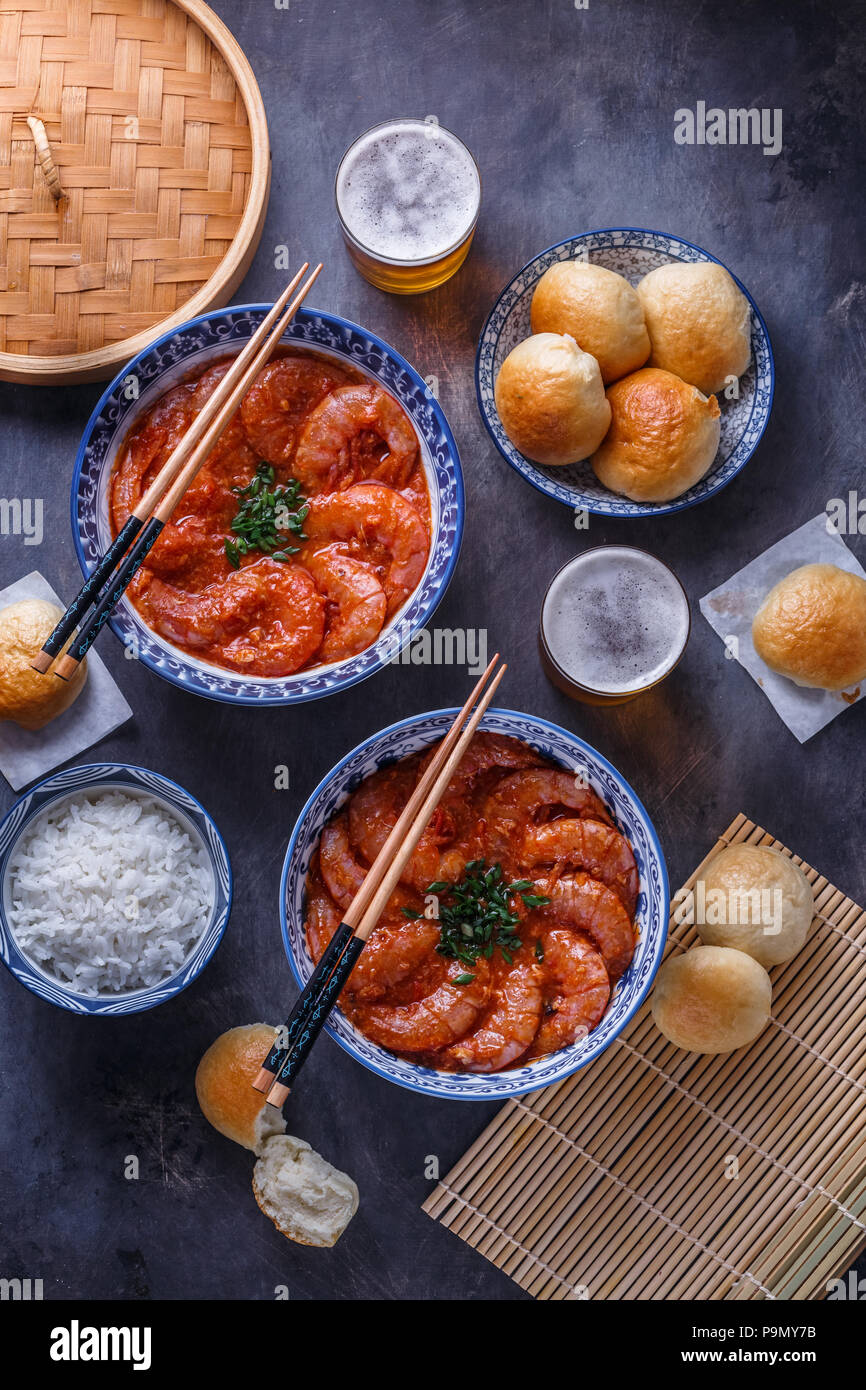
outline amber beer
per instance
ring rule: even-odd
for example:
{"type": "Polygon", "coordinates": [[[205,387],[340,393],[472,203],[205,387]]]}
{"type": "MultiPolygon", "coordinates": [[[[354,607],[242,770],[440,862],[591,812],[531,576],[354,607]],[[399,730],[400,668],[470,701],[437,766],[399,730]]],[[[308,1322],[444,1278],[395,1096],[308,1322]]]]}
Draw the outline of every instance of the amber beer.
{"type": "Polygon", "coordinates": [[[480,206],[480,177],[473,156],[457,137],[437,123],[409,118],[389,121],[373,127],[357,139],[344,154],[336,176],[336,204],[350,257],[362,276],[379,288],[399,295],[428,291],[446,281],[465,260],[472,240],[480,206]]]}
{"type": "Polygon", "coordinates": [[[690,632],[690,612],[687,596],[673,571],[655,557],[634,547],[608,545],[587,549],[568,562],[555,574],[543,601],[539,637],[542,666],[549,678],[566,694],[585,703],[601,705],[620,704],[657,685],[675,668],[684,652],[690,632]]]}

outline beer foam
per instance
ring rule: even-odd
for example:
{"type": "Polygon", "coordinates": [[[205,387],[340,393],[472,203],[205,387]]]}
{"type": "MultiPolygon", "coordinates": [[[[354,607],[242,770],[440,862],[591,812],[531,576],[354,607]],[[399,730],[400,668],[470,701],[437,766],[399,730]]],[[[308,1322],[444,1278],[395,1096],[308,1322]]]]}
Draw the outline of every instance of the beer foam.
{"type": "Polygon", "coordinates": [[[609,546],[589,551],[577,557],[554,578],[545,600],[542,616],[543,634],[553,661],[576,683],[603,694],[624,694],[652,685],[674,666],[687,640],[690,622],[688,603],[679,584],[671,572],[653,557],[627,547],[609,546]]]}
{"type": "Polygon", "coordinates": [[[440,126],[423,122],[400,121],[368,131],[349,149],[338,171],[336,193],[339,212],[351,235],[366,249],[391,261],[431,261],[456,245],[469,233],[477,214],[480,197],[480,181],[472,156],[457,138],[440,126]]]}

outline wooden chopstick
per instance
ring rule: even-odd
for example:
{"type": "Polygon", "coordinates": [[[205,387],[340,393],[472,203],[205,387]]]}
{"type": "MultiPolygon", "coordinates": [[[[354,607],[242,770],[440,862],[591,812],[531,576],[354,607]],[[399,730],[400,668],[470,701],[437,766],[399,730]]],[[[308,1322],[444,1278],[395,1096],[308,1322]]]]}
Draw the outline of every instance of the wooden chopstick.
{"type": "MultiPolygon", "coordinates": [[[[386,865],[381,865],[382,850],[371,868],[379,870],[379,882],[359,923],[329,975],[315,989],[311,989],[318,970],[308,982],[302,994],[312,1001],[306,1012],[304,1025],[267,1095],[267,1103],[277,1108],[282,1107],[298,1074],[361,954],[429,820],[444,793],[508,667],[502,664],[440,769],[401,844],[386,865]]],[[[463,710],[454,722],[457,727],[462,723],[463,710]]]]}
{"type": "Polygon", "coordinates": [[[376,891],[386,868],[420,810],[437,775],[458,739],[462,725],[485,686],[499,659],[497,652],[477,682],[445,737],[441,741],[384,843],[321,957],[313,974],[302,991],[252,1084],[254,1088],[262,1093],[268,1092],[286,1061],[296,1038],[303,1030],[307,1014],[311,1012],[319,989],[326,981],[365,913],[376,891]]]}
{"type": "Polygon", "coordinates": [[[97,602],[101,589],[177,474],[229,395],[235,382],[268,337],[294,289],[309,267],[309,263],[305,262],[233,362],[130,515],[32,662],[32,669],[45,674],[91,605],[97,602]]]}
{"type": "Polygon", "coordinates": [[[273,332],[260,348],[241,375],[234,378],[234,384],[212,422],[153,510],[149,518],[111,577],[90,618],[73,639],[68,650],[57,662],[53,673],[66,681],[70,678],[102,629],[184,494],[193,481],[212,449],[234,414],[262,366],[269,358],[289,323],[322,269],[320,262],[279,319],[273,332]]]}

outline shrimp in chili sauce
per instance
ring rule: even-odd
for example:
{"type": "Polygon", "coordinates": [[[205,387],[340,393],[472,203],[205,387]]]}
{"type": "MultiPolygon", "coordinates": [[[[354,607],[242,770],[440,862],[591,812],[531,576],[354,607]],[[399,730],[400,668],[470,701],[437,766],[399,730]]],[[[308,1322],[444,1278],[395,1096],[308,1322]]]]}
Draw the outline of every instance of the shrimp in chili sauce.
{"type": "MultiPolygon", "coordinates": [[[[312,352],[288,351],[262,368],[128,590],[130,600],[153,631],[201,661],[252,676],[275,677],[351,659],[369,648],[422,581],[431,548],[430,500],[419,438],[407,413],[394,397],[350,366],[312,352]],[[263,585],[248,571],[272,563],[286,574],[263,585]],[[247,617],[249,631],[237,630],[235,619],[247,617]]],[[[109,496],[112,528],[116,534],[226,373],[231,359],[223,359],[165,393],[141,416],[125,440],[113,470],[109,496]]]]}
{"type": "MultiPolygon", "coordinates": [[[[598,794],[575,774],[556,767],[520,740],[480,731],[473,739],[343,993],[341,1006],[358,1029],[379,1045],[436,1069],[487,1073],[513,1067],[579,1043],[604,1016],[614,981],[628,968],[635,946],[634,917],[641,883],[633,851],[598,794]],[[500,885],[492,910],[478,885],[500,885]]],[[[339,814],[324,829],[308,883],[307,936],[311,954],[317,960],[433,754],[429,750],[377,770],[361,783],[339,814]],[[323,931],[322,895],[332,904],[327,934],[323,931]]]]}

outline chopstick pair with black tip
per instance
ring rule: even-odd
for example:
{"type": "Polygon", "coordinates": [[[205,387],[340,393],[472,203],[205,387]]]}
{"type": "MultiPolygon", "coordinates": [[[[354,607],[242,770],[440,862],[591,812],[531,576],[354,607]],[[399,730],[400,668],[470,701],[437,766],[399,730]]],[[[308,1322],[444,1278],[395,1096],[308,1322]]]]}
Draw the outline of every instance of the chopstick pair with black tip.
{"type": "Polygon", "coordinates": [[[439,744],[363,881],[307,983],[282,1027],[277,1034],[273,1045],[253,1083],[254,1088],[262,1093],[269,1091],[285,1063],[297,1039],[302,1033],[314,1006],[317,993],[326,982],[361,921],[376,891],[381,876],[414,820],[446,759],[457,741],[462,724],[482,692],[499,659],[498,652],[491,660],[474,687],[448,732],[439,744]]]}
{"type": "Polygon", "coordinates": [[[44,644],[31,663],[33,669],[44,674],[61,651],[91,605],[97,602],[100,592],[133,541],[142,529],[156,506],[229,395],[238,374],[243,371],[268,337],[290,296],[310,264],[305,262],[235,359],[231,370],[227,371],[132,512],[44,644]]]}
{"type": "Polygon", "coordinates": [[[277,345],[289,323],[323,267],[318,265],[289,307],[285,306],[309,265],[305,262],[235,359],[136,506],[30,665],[45,674],[91,606],[96,605],[96,612],[54,669],[54,674],[68,680],[101,629],[162,528],[236,410],[244,394],[277,345]],[[133,567],[127,565],[134,547],[141,556],[133,567]],[[90,636],[86,646],[81,642],[86,630],[90,636]]]}
{"type": "Polygon", "coordinates": [[[431,784],[423,779],[428,790],[407,828],[401,831],[401,843],[395,852],[386,854],[387,842],[368,873],[376,875],[376,886],[355,930],[348,936],[342,931],[346,944],[330,972],[316,970],[301,995],[308,1003],[295,1006],[302,1021],[290,1050],[267,1094],[267,1103],[277,1108],[282,1108],[293,1084],[399,881],[403,871],[460,762],[507,669],[504,663],[499,668],[463,729],[466,707],[459,713],[450,732],[458,734],[444,762],[439,762],[431,784]]]}
{"type": "Polygon", "coordinates": [[[276,319],[272,332],[248,361],[246,369],[231,370],[231,387],[209,426],[189,453],[188,460],[176,475],[112,575],[90,618],[80,629],[54,667],[54,673],[65,681],[71,677],[106,623],[182,498],[235,413],[261,368],[269,358],[322,268],[321,263],[312,273],[291,303],[276,319]]]}

